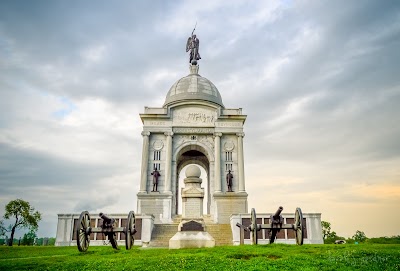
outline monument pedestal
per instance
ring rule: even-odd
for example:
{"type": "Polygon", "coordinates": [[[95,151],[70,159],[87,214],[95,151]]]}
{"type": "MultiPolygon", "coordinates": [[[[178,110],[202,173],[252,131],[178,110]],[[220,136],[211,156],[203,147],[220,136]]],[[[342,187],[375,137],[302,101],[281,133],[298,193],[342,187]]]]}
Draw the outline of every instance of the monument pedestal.
{"type": "Polygon", "coordinates": [[[167,223],[172,223],[171,210],[173,202],[172,197],[172,193],[158,192],[145,192],[143,193],[137,193],[137,202],[138,204],[137,209],[137,213],[144,214],[150,214],[154,215],[154,224],[167,223]]]}
{"type": "Polygon", "coordinates": [[[214,247],[215,245],[215,241],[213,237],[207,232],[195,231],[183,231],[179,232],[178,232],[170,239],[169,244],[169,249],[191,248],[214,247]]]}
{"type": "Polygon", "coordinates": [[[197,166],[191,165],[186,170],[186,177],[184,180],[185,186],[182,190],[182,199],[183,203],[182,210],[182,219],[178,227],[178,231],[169,241],[169,249],[190,248],[211,247],[215,247],[215,239],[210,234],[205,231],[205,225],[203,217],[203,207],[204,190],[201,186],[202,179],[200,178],[201,172],[197,166]]]}
{"type": "Polygon", "coordinates": [[[196,219],[182,219],[182,220],[178,227],[178,232],[170,239],[169,244],[170,249],[188,248],[215,247],[215,241],[213,237],[209,233],[205,231],[205,224],[202,218],[196,219]]]}
{"type": "Polygon", "coordinates": [[[222,193],[214,193],[213,196],[215,201],[216,209],[214,219],[215,223],[224,224],[230,224],[230,217],[232,214],[243,213],[247,213],[248,208],[248,204],[247,200],[248,194],[245,192],[224,192],[222,193]]]}

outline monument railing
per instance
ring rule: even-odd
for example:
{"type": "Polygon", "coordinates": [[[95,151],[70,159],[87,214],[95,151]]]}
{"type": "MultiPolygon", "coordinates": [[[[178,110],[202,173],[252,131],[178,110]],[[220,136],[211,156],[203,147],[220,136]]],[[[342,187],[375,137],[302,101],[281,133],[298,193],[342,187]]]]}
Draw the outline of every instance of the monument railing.
{"type": "MultiPolygon", "coordinates": [[[[76,227],[80,214],[58,214],[58,225],[55,246],[76,246],[76,227]]],[[[147,246],[151,239],[151,235],[154,224],[154,215],[138,214],[136,217],[136,229],[134,245],[139,246],[147,246]]],[[[103,233],[92,233],[90,236],[90,246],[98,246],[103,245],[107,241],[103,233]]],[[[116,226],[121,227],[125,227],[127,222],[127,214],[108,214],[108,217],[116,219],[116,226]]],[[[89,214],[91,218],[90,225],[92,227],[97,227],[102,225],[102,219],[98,217],[98,213],[89,214]]],[[[116,239],[119,245],[125,245],[125,236],[122,232],[117,234],[116,239]]]]}
{"type": "MultiPolygon", "coordinates": [[[[321,213],[303,213],[303,222],[305,226],[304,235],[304,244],[314,244],[323,243],[322,238],[322,230],[319,234],[320,229],[321,217],[321,213]]],[[[230,217],[230,223],[232,231],[234,245],[240,245],[240,228],[235,225],[238,223],[248,227],[251,223],[251,213],[245,214],[232,214],[230,217]]],[[[277,234],[275,243],[294,244],[296,243],[294,230],[282,229],[277,234]]],[[[258,244],[269,244],[269,230],[263,229],[258,232],[258,244]]],[[[274,213],[261,213],[257,215],[257,224],[270,224],[269,218],[274,213]]],[[[283,213],[284,220],[283,223],[288,224],[293,224],[295,217],[294,213],[283,213]]],[[[244,231],[244,244],[252,244],[250,231],[244,231]]]]}

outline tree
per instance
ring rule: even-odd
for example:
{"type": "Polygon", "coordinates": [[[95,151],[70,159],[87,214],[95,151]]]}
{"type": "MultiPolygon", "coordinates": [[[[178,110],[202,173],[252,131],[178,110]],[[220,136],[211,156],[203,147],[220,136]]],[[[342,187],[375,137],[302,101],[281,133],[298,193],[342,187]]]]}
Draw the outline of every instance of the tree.
{"type": "Polygon", "coordinates": [[[359,243],[366,241],[368,239],[365,234],[364,232],[357,230],[355,234],[352,236],[352,240],[353,239],[357,242],[361,242],[359,243]]]}
{"type": "Polygon", "coordinates": [[[322,229],[323,239],[331,238],[335,238],[337,236],[336,232],[332,231],[331,230],[331,224],[330,222],[322,221],[321,222],[322,229]]]}
{"type": "Polygon", "coordinates": [[[8,231],[11,231],[10,240],[9,246],[12,246],[14,237],[15,231],[20,228],[28,228],[35,231],[38,229],[38,223],[41,219],[41,214],[32,207],[28,202],[21,199],[17,199],[12,201],[11,201],[6,205],[5,209],[5,213],[3,217],[6,219],[15,219],[14,225],[10,225],[8,231]]]}
{"type": "Polygon", "coordinates": [[[34,243],[35,238],[37,237],[36,232],[36,231],[31,229],[28,233],[25,233],[22,239],[22,245],[33,245],[34,243]]]}

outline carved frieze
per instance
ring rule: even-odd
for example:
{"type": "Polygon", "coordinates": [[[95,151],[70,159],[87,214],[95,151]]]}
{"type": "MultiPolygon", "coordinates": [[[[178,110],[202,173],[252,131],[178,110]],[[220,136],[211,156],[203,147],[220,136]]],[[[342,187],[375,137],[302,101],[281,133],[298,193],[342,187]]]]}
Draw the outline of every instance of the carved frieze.
{"type": "Polygon", "coordinates": [[[174,150],[175,150],[184,144],[188,142],[194,143],[199,142],[205,145],[213,151],[214,149],[214,139],[212,135],[199,135],[195,136],[191,135],[175,135],[174,138],[174,150]]]}
{"type": "Polygon", "coordinates": [[[213,126],[217,118],[217,112],[209,109],[198,107],[193,108],[185,108],[175,109],[173,112],[173,125],[186,126],[213,126]]]}
{"type": "Polygon", "coordinates": [[[190,128],[176,127],[178,128],[173,128],[173,132],[177,134],[213,134],[214,132],[214,128],[190,128]]]}

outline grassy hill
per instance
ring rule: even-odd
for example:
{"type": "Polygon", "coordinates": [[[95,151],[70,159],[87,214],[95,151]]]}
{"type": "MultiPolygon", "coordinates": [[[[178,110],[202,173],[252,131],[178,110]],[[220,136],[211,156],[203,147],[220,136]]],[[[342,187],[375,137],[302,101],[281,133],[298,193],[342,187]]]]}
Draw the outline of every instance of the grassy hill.
{"type": "Polygon", "coordinates": [[[128,251],[123,248],[114,251],[110,246],[101,247],[90,247],[86,253],[79,253],[76,247],[0,247],[0,270],[400,270],[400,245],[363,244],[357,245],[307,245],[301,246],[273,244],[275,245],[243,246],[224,246],[212,248],[171,250],[167,249],[142,249],[136,247],[128,251]]]}

